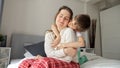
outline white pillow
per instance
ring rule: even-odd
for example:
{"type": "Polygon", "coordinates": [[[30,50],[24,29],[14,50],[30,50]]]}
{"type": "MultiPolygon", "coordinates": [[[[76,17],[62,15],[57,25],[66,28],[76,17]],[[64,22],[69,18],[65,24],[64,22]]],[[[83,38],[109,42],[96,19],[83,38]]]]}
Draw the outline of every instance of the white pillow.
{"type": "Polygon", "coordinates": [[[96,59],[103,58],[101,57],[96,55],[96,54],[84,52],[81,52],[80,55],[81,56],[85,55],[88,59],[90,61],[91,60],[95,60],[96,59]]]}
{"type": "Polygon", "coordinates": [[[24,55],[26,59],[28,57],[33,57],[33,56],[30,52],[26,51],[24,55]]]}
{"type": "MultiPolygon", "coordinates": [[[[25,50],[26,52],[24,54],[25,58],[29,57],[33,57],[33,56],[29,51],[25,50]]],[[[24,46],[28,46],[32,44],[33,43],[27,43],[29,42],[25,43],[24,42],[24,46]]]]}

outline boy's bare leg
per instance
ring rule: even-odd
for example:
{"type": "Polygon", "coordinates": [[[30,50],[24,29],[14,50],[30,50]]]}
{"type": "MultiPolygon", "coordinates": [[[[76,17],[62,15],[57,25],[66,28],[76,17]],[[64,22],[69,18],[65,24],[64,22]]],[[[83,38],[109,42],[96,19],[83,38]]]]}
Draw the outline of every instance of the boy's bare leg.
{"type": "Polygon", "coordinates": [[[73,48],[64,48],[64,50],[65,54],[72,57],[76,56],[77,52],[77,49],[73,48]]]}

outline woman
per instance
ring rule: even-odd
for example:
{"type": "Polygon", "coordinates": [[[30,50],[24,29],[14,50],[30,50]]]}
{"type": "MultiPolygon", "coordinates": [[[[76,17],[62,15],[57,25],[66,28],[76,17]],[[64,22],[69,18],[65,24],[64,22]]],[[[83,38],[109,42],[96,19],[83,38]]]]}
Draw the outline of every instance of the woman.
{"type": "MultiPolygon", "coordinates": [[[[76,37],[75,38],[75,34],[73,30],[67,27],[67,26],[72,18],[73,14],[71,9],[66,6],[62,6],[59,10],[57,14],[56,15],[55,19],[55,23],[57,27],[57,28],[60,33],[61,40],[60,43],[63,43],[74,42],[76,37]]],[[[76,50],[72,48],[66,48],[58,50],[56,50],[52,47],[51,46],[52,44],[51,43],[53,42],[55,38],[55,34],[52,32],[47,32],[45,36],[45,51],[47,55],[47,57],[51,57],[56,58],[63,61],[70,62],[72,61],[72,57],[68,54],[74,54],[72,55],[76,54],[76,50]],[[73,52],[71,53],[66,53],[68,52],[73,52]]]]}
{"type": "MultiPolygon", "coordinates": [[[[75,49],[71,48],[66,48],[58,50],[56,50],[51,46],[53,41],[55,38],[55,34],[53,32],[49,31],[47,33],[46,31],[45,40],[45,50],[47,57],[40,58],[36,59],[29,59],[22,62],[19,66],[19,68],[26,68],[24,67],[33,68],[78,68],[80,67],[79,64],[72,62],[70,62],[72,59],[73,58],[69,56],[74,55],[75,55],[77,51],[75,49]],[[69,62],[71,63],[68,63],[69,62]]],[[[59,31],[61,36],[61,40],[60,43],[64,43],[71,42],[75,41],[75,34],[73,30],[67,27],[68,24],[72,18],[73,14],[72,10],[68,7],[66,6],[62,6],[59,10],[55,17],[55,25],[56,23],[57,28],[59,31]]]]}

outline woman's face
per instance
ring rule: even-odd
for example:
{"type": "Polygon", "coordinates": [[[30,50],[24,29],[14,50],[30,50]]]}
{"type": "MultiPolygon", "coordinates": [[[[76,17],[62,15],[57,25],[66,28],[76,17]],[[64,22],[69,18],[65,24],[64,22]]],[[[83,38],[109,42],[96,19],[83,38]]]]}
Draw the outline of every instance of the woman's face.
{"type": "Polygon", "coordinates": [[[67,27],[68,24],[70,20],[70,13],[66,10],[64,9],[60,11],[56,18],[56,24],[58,28],[58,30],[60,30],[66,27],[67,27]]]}

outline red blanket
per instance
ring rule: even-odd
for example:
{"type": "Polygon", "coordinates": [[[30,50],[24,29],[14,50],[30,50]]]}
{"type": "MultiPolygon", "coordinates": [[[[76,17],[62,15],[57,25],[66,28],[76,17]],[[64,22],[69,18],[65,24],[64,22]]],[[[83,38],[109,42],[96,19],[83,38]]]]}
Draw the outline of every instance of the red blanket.
{"type": "Polygon", "coordinates": [[[80,68],[79,64],[73,62],[69,63],[59,60],[52,58],[44,57],[46,58],[34,59],[27,59],[23,61],[20,63],[18,68],[80,68]]]}

